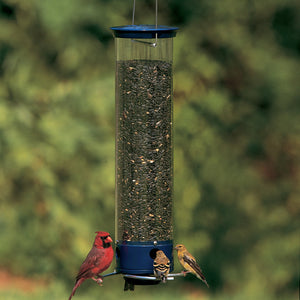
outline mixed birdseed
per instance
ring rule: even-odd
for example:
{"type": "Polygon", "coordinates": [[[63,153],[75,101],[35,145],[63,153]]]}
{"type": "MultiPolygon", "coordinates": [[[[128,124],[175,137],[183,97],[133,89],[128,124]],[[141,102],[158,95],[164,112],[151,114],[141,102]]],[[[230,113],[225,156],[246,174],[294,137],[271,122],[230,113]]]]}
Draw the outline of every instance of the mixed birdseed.
{"type": "Polygon", "coordinates": [[[172,122],[172,64],[165,61],[150,60],[117,61],[116,90],[116,116],[117,120],[116,137],[116,156],[117,206],[118,240],[143,241],[168,240],[172,239],[172,210],[173,176],[172,122]]]}

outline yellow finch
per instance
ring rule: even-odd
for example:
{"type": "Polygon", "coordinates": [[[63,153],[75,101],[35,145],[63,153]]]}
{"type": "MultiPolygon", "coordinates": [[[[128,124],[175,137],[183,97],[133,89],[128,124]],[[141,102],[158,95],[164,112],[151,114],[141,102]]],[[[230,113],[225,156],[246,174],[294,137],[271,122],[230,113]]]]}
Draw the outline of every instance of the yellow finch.
{"type": "Polygon", "coordinates": [[[200,267],[197,263],[194,257],[189,253],[184,245],[180,244],[179,244],[174,248],[177,250],[178,258],[180,263],[183,267],[186,270],[192,273],[196,276],[201,280],[209,287],[209,286],[204,276],[200,267]]]}
{"type": "Polygon", "coordinates": [[[156,257],[154,260],[153,265],[154,271],[154,275],[164,283],[165,283],[170,270],[170,261],[161,249],[156,252],[156,257]]]}

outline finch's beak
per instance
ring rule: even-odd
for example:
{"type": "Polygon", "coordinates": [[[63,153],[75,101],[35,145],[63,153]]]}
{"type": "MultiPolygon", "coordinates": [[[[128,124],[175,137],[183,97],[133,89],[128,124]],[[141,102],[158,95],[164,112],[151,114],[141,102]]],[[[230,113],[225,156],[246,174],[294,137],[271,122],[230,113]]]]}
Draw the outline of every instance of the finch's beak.
{"type": "Polygon", "coordinates": [[[174,250],[178,250],[178,248],[176,247],[174,247],[174,250]]]}
{"type": "Polygon", "coordinates": [[[112,243],[113,241],[111,237],[109,235],[105,240],[106,243],[112,243]]]}

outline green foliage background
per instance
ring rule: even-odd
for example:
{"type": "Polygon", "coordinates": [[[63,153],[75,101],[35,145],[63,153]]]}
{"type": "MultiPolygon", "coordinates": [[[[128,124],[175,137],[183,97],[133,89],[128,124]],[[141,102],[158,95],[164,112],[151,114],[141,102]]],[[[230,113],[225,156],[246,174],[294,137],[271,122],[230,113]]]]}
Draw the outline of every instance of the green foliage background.
{"type": "MultiPolygon", "coordinates": [[[[184,243],[197,258],[212,288],[208,290],[190,275],[161,287],[138,287],[134,294],[122,294],[122,278],[107,279],[101,291],[92,283],[86,283],[76,295],[78,299],[98,297],[100,293],[109,299],[117,295],[121,297],[156,298],[192,299],[196,297],[206,299],[296,299],[299,282],[299,213],[300,107],[299,102],[300,8],[297,0],[222,0],[168,0],[159,2],[159,24],[180,26],[180,30],[174,41],[174,154],[175,174],[174,219],[175,241],[184,243]]],[[[114,234],[114,43],[110,27],[131,23],[132,1],[116,0],[0,0],[0,269],[16,275],[37,279],[43,278],[50,284],[40,289],[34,297],[41,299],[66,298],[72,287],[74,276],[91,245],[96,230],[106,230],[114,234]]],[[[155,1],[137,1],[136,24],[150,24],[154,22],[155,1]]],[[[6,299],[25,299],[23,294],[6,290],[0,293],[6,299]]]]}

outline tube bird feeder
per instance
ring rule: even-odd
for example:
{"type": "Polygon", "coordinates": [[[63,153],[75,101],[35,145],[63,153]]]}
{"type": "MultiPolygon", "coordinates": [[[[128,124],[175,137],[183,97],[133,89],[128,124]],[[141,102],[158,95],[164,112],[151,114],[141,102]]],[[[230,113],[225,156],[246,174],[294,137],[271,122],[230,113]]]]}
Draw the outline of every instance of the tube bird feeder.
{"type": "Polygon", "coordinates": [[[163,250],[171,262],[171,272],[173,268],[173,239],[172,216],[173,186],[173,107],[172,103],[173,93],[173,74],[172,70],[173,54],[173,39],[176,35],[177,27],[173,27],[149,25],[129,25],[125,26],[112,27],[115,39],[116,57],[116,171],[116,236],[117,244],[116,253],[118,273],[133,275],[133,284],[145,284],[134,281],[135,275],[153,275],[153,262],[156,250],[163,250]]]}

